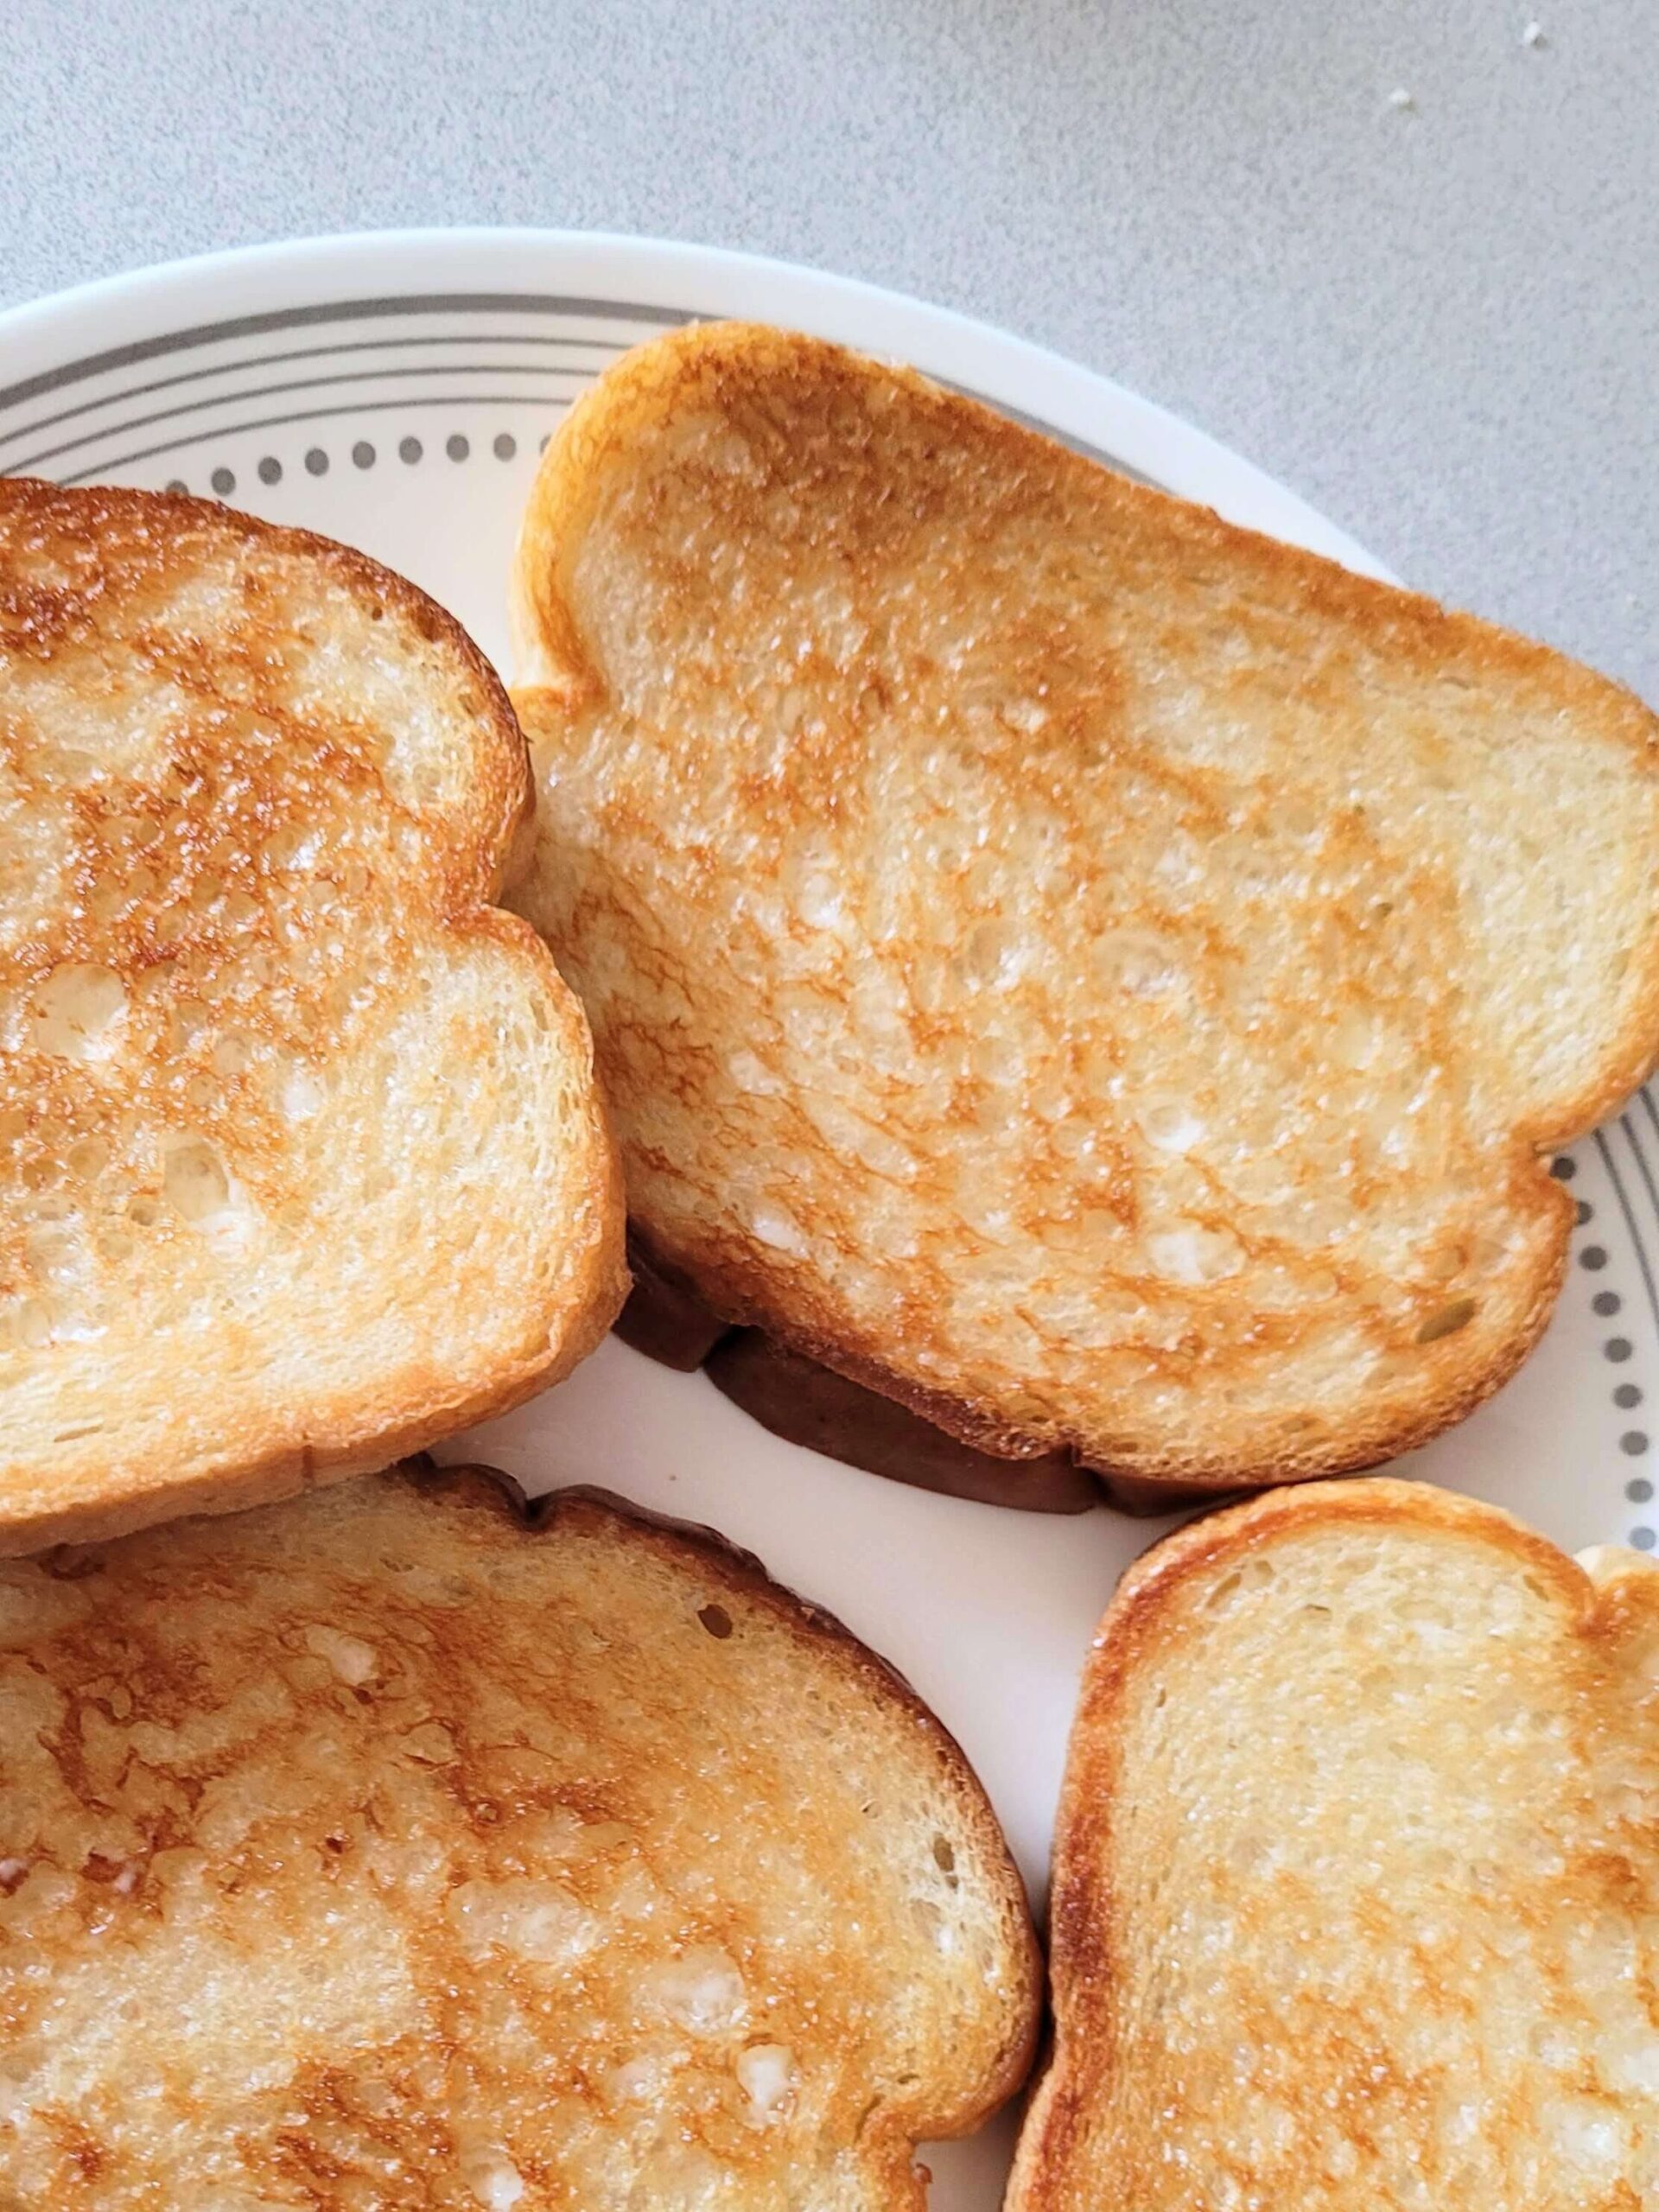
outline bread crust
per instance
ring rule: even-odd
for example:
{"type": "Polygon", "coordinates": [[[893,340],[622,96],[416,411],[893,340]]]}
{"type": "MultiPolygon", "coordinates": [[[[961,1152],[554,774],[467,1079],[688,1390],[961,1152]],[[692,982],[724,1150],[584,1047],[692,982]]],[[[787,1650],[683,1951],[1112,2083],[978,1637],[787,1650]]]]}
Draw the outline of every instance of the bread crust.
{"type": "MultiPolygon", "coordinates": [[[[537,1313],[501,1326],[486,1312],[478,1325],[502,1338],[487,1372],[462,1382],[439,1364],[406,1365],[386,1389],[357,1390],[347,1402],[318,1401],[280,1421],[230,1403],[220,1409],[217,1447],[181,1444],[175,1459],[161,1465],[154,1450],[122,1450],[119,1410],[73,1459],[54,1458],[48,1477],[0,1456],[0,1555],[14,1555],[60,1541],[116,1535],[177,1512],[219,1512],[270,1502],[315,1483],[368,1470],[512,1408],[563,1376],[601,1340],[626,1294],[621,1171],[594,1080],[592,1039],[582,1008],[536,931],[495,905],[534,813],[534,787],[523,738],[505,689],[480,651],[450,614],[405,579],[345,545],[187,497],[113,487],[73,489],[18,478],[0,482],[0,531],[23,567],[39,555],[80,563],[74,591],[41,591],[8,575],[0,553],[0,645],[29,667],[86,648],[93,620],[113,594],[121,608],[163,594],[184,576],[198,547],[245,556],[255,580],[278,563],[296,564],[426,651],[468,709],[474,748],[464,799],[419,819],[432,931],[458,955],[486,950],[512,965],[538,1001],[551,1050],[569,1071],[582,1103],[569,1119],[572,1216],[547,1228],[549,1241],[566,1240],[565,1262],[537,1313]]],[[[84,906],[65,918],[47,958],[122,961],[123,952],[86,920],[84,906]]],[[[212,670],[193,670],[180,666],[207,714],[217,711],[212,670]]],[[[24,944],[14,963],[21,974],[41,965],[41,949],[24,944]]],[[[254,656],[251,677],[256,696],[264,675],[254,656]]]]}
{"type": "MultiPolygon", "coordinates": [[[[1103,1478],[1103,1497],[1111,1502],[1115,1483],[1158,1484],[1173,1503],[1192,1503],[1252,1490],[1365,1471],[1422,1446],[1471,1413],[1518,1370],[1547,1326],[1565,1276],[1574,1206],[1559,1183],[1545,1173],[1539,1178],[1540,1196],[1559,1228],[1541,1281],[1532,1289],[1524,1324],[1497,1358],[1480,1374],[1455,1376],[1408,1420],[1358,1427],[1340,1451],[1278,1452],[1267,1459],[1217,1463],[1190,1449],[1112,1455],[1096,1440],[1058,1423],[1040,1430],[1011,1423],[988,1402],[960,1399],[918,1384],[868,1350],[835,1339],[781,1310],[771,1287],[741,1258],[730,1258],[717,1270],[715,1288],[699,1279],[697,1263],[681,1252],[663,1262],[683,1284],[697,1280],[696,1295],[721,1339],[733,1329],[759,1329],[791,1352],[913,1412],[973,1451],[1009,1462],[1009,1490],[998,1502],[1015,1506],[1019,1463],[1068,1452],[1077,1466],[1103,1478]]],[[[1127,1510],[1166,1511],[1147,1495],[1127,1510]]],[[[636,1249],[656,1251],[656,1242],[636,1229],[636,1249]]],[[[635,1338],[638,1347],[656,1357],[652,1346],[635,1338]]]]}
{"type": "Polygon", "coordinates": [[[1185,1630],[1175,1612],[1191,1584],[1226,1564],[1244,1563],[1296,1530],[1340,1525],[1443,1532],[1511,1556],[1518,1572],[1556,1594],[1574,1636],[1592,1641],[1606,1637],[1619,1624],[1624,1579],[1637,1577],[1649,1604],[1659,1591],[1659,1572],[1634,1553],[1608,1554],[1605,1572],[1594,1576],[1554,1545],[1499,1508],[1414,1481],[1375,1477],[1275,1490],[1189,1522],[1154,1544],[1123,1577],[1091,1643],[1073,1726],[1055,1832],[1049,1915],[1050,1993],[1057,2033],[1029,2102],[1006,2201],[1006,2212],[1054,2212],[1079,2204],[1079,2139],[1099,2087],[1091,2026],[1112,2006],[1114,1945],[1125,1940],[1121,1902],[1100,1869],[1110,1859],[1111,1809],[1125,1792],[1123,1716],[1130,1687],[1185,1630]]]}
{"type": "MultiPolygon", "coordinates": [[[[1210,1496],[1366,1469],[1413,1450],[1464,1418],[1515,1373],[1546,1326],[1564,1277],[1573,1205],[1548,1173],[1548,1154],[1593,1127],[1643,1081],[1659,1058],[1659,908],[1644,920],[1615,1029],[1554,1096],[1496,1106],[1508,1133],[1485,1152],[1482,1180],[1513,1230],[1497,1295],[1481,1297],[1473,1321],[1436,1336],[1427,1302],[1409,1383],[1357,1393],[1336,1418],[1304,1423],[1228,1417],[1154,1429],[1125,1401],[1119,1418],[1080,1417],[1065,1391],[1035,1387],[1015,1369],[990,1379],[945,1353],[931,1331],[930,1288],[921,1277],[880,1328],[868,1326],[810,1268],[779,1263],[734,1226],[702,1222],[696,1242],[656,1204],[652,1183],[669,1156],[640,1149],[627,1160],[633,1226],[724,1325],[759,1328],[780,1346],[906,1407],[976,1451],[1016,1460],[1065,1452],[1101,1475],[1210,1496]]],[[[867,362],[820,342],[756,326],[701,326],[652,341],[626,357],[579,401],[548,451],[525,514],[513,578],[513,619],[521,669],[515,696],[543,774],[560,780],[588,721],[604,708],[611,677],[576,614],[575,570],[590,533],[604,531],[611,480],[662,426],[722,419],[760,396],[769,423],[807,422],[844,403],[864,436],[861,407],[913,418],[915,443],[962,437],[988,478],[1087,485],[1102,524],[1165,542],[1192,568],[1211,559],[1287,621],[1364,639],[1367,650],[1418,670],[1456,663],[1459,683],[1530,686],[1628,753],[1645,780],[1659,767],[1659,726],[1634,697],[1543,647],[1350,572],[1105,471],[905,368],[867,362]]],[[[569,973],[579,972],[532,872],[517,901],[547,929],[569,973]]],[[[541,868],[562,864],[553,832],[543,832],[541,868]]],[[[736,492],[730,520],[734,537],[751,518],[736,492]]],[[[945,500],[940,531],[967,527],[945,500]]],[[[601,1022],[601,1070],[611,1048],[601,1022]]]]}
{"type": "Polygon", "coordinates": [[[493,1468],[421,1461],[226,1525],[191,1523],[5,1565],[8,1852],[0,1882],[0,1988],[6,1992],[12,2094],[0,2119],[0,2168],[17,2185],[37,2175],[55,2208],[219,2205],[226,2189],[276,2190],[315,2171],[323,2203],[354,2189],[486,2194],[478,2173],[538,2204],[669,2201],[684,2179],[770,2206],[811,2178],[874,2208],[920,2208],[917,2144],[970,2131],[1022,2082],[1041,2009],[1041,1963],[1018,1870],[962,1750],[894,1669],[727,1540],[582,1484],[531,1501],[493,1468]],[[154,2035],[159,1990],[200,1993],[175,2037],[154,2035]],[[84,1728],[35,1727],[42,1707],[86,1715],[84,1728]],[[751,2056],[773,2070],[769,2099],[744,2071],[751,2056]],[[125,2012],[100,2001],[111,1974],[125,2012]]]}
{"type": "Polygon", "coordinates": [[[983,1788],[961,1745],[898,1669],[861,1641],[835,1614],[777,1580],[758,1557],[711,1527],[650,1510],[601,1485],[572,1484],[529,1498],[512,1477],[481,1463],[454,1463],[436,1469],[423,1456],[403,1470],[423,1488],[487,1499],[532,1532],[588,1517],[622,1522],[671,1557],[691,1553],[723,1589],[761,1606],[808,1650],[859,1681],[873,1698],[898,1707],[917,1724],[949,1782],[950,1794],[988,1865],[1001,1869],[1001,1934],[1007,1955],[1017,1963],[1008,2037],[976,2082],[951,2109],[908,2115],[894,2136],[895,2168],[908,2183],[912,2130],[933,2140],[970,2135],[1023,2087],[1031,2072],[1042,2014],[1044,1963],[1021,1880],[983,1788]]]}

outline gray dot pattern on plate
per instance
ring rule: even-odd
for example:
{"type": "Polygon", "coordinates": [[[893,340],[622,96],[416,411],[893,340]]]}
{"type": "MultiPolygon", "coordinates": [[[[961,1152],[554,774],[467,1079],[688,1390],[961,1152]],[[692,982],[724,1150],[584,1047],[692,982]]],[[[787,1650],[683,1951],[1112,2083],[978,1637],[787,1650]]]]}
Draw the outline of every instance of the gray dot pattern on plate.
{"type": "Polygon", "coordinates": [[[421,440],[412,435],[406,435],[400,441],[398,449],[400,459],[408,465],[419,462],[423,456],[423,449],[421,440]]]}
{"type": "Polygon", "coordinates": [[[262,458],[257,464],[257,474],[262,483],[272,486],[281,481],[283,474],[282,464],[276,457],[268,455],[262,458]]]}
{"type": "Polygon", "coordinates": [[[452,461],[460,462],[467,460],[470,453],[470,442],[464,435],[457,433],[450,435],[446,442],[446,453],[452,461]]]}
{"type": "Polygon", "coordinates": [[[1630,1542],[1637,1550],[1650,1551],[1655,1548],[1656,1532],[1650,1526],[1637,1526],[1630,1531],[1630,1542]]]}
{"type": "Polygon", "coordinates": [[[220,498],[229,497],[236,489],[236,479],[232,471],[227,467],[220,467],[213,471],[210,480],[213,490],[220,498]]]}
{"type": "Polygon", "coordinates": [[[376,450],[372,443],[365,440],[360,440],[354,444],[352,450],[352,458],[354,464],[359,469],[366,470],[374,465],[376,459],[376,450]]]}
{"type": "Polygon", "coordinates": [[[517,450],[517,441],[511,433],[503,432],[497,435],[493,442],[493,450],[497,459],[505,461],[510,461],[515,457],[517,450]]]}

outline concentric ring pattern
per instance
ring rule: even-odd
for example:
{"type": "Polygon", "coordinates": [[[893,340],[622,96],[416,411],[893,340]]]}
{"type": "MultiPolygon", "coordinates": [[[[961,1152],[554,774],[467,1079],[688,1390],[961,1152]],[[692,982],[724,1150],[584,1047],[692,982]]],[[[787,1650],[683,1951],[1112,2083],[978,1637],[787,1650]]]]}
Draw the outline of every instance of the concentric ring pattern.
{"type": "MultiPolygon", "coordinates": [[[[693,318],[690,311],[615,298],[514,292],[439,291],[306,302],[160,333],[49,365],[0,388],[0,474],[39,474],[67,485],[107,480],[189,490],[359,541],[454,603],[489,644],[488,624],[445,591],[441,563],[399,560],[402,534],[462,537],[457,564],[468,557],[456,483],[461,472],[493,469],[516,483],[579,392],[626,347],[693,318]],[[354,499],[364,502],[364,531],[353,530],[354,499]],[[398,488],[388,516],[389,478],[398,488]]],[[[1659,1106],[1649,1090],[1555,1168],[1580,1201],[1571,1280],[1552,1338],[1571,1337],[1575,1448],[1590,1462],[1561,1471],[1609,1500],[1597,1522],[1641,1548],[1654,1549],[1659,1524],[1652,1467],[1659,1414],[1659,1106]]],[[[1107,450],[1070,438],[1118,467],[1125,465],[1107,450]]]]}

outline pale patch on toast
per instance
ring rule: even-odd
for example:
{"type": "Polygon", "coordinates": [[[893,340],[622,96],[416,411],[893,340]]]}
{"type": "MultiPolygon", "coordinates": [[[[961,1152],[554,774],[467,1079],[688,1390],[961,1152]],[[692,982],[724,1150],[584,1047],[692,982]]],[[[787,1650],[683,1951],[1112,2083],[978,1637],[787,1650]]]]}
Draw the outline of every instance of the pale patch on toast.
{"type": "Polygon", "coordinates": [[[702,326],[640,347],[578,403],[549,449],[525,517],[513,584],[524,717],[540,788],[535,862],[512,898],[545,934],[588,1009],[638,1226],[709,1306],[913,1407],[970,1445],[1018,1455],[1065,1447],[1106,1471],[1224,1487],[1357,1467],[1425,1440],[1494,1389],[1536,1339],[1558,1290],[1571,1209],[1541,1155],[1590,1126],[1645,1077],[1659,1048],[1656,725],[1636,698],[1551,652],[1171,501],[907,372],[758,327],[702,326]]]}
{"type": "Polygon", "coordinates": [[[0,2203],[71,2212],[222,2212],[228,2206],[518,2207],[518,2212],[918,2212],[914,2143],[967,2130],[1016,2088],[1030,2059],[1040,1981],[1023,1894],[988,1806],[956,1745],[899,1680],[845,1631],[707,1534],[652,1523],[588,1492],[556,1494],[525,1519],[480,1471],[342,1484],[275,1508],[0,1567],[0,2203]]]}
{"type": "Polygon", "coordinates": [[[601,1336],[621,1297],[620,1198],[581,1012],[531,930],[490,905],[533,800],[522,740],[497,679],[454,621],[409,585],[346,549],[181,498],[0,481],[0,1550],[135,1525],[181,1508],[247,1503],[425,1442],[555,1380],[601,1336]]]}
{"type": "Polygon", "coordinates": [[[1647,2212],[1659,2199],[1659,1572],[1633,1553],[1600,1552],[1587,1572],[1498,1510],[1408,1483],[1373,1480],[1282,1492],[1191,1525],[1154,1549],[1128,1577],[1099,1630],[1086,1670],[1057,1829],[1052,1948],[1057,2050],[1024,2128],[1008,2212],[1647,2212]]]}

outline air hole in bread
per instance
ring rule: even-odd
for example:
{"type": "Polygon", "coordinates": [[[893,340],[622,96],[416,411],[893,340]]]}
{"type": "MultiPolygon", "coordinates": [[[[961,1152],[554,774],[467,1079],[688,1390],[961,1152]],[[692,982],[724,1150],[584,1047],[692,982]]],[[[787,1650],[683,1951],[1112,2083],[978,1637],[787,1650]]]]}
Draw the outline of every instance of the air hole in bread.
{"type": "Polygon", "coordinates": [[[954,1849],[948,1839],[943,1835],[936,1834],[932,1840],[932,1854],[936,1864],[943,1872],[949,1876],[954,1876],[956,1866],[954,1849]]]}
{"type": "Polygon", "coordinates": [[[90,1062],[105,1057],[112,1048],[128,1004],[121,981],[111,970],[100,966],[74,963],[57,967],[39,988],[32,1011],[33,1042],[39,1050],[56,1058],[90,1062]]]}
{"type": "Polygon", "coordinates": [[[46,1301],[36,1297],[22,1300],[11,1316],[12,1331],[16,1341],[27,1349],[39,1349],[49,1340],[52,1332],[52,1314],[46,1301]]]}
{"type": "Polygon", "coordinates": [[[96,1136],[87,1136],[71,1146],[67,1155],[67,1164],[73,1173],[82,1180],[90,1181],[96,1179],[108,1164],[110,1155],[108,1145],[96,1136]]]}
{"type": "Polygon", "coordinates": [[[1460,1331],[1472,1319],[1477,1310],[1475,1300],[1462,1298],[1449,1302],[1429,1316],[1417,1331],[1416,1341],[1421,1344],[1433,1343],[1460,1331]]]}
{"type": "Polygon", "coordinates": [[[196,1224],[210,1222],[226,1211],[231,1203],[230,1179],[220,1155],[213,1146],[203,1139],[190,1139],[169,1147],[163,1165],[163,1189],[167,1200],[185,1221],[196,1224]]]}
{"type": "Polygon", "coordinates": [[[207,1027],[210,1018],[208,1009],[200,1000],[188,998],[182,1000],[174,1007],[169,1020],[168,1039],[169,1048],[176,1052],[188,1052],[207,1027]]]}
{"type": "Polygon", "coordinates": [[[1243,1577],[1241,1573],[1236,1572],[1224,1578],[1206,1597],[1205,1603],[1207,1609],[1219,1611],[1228,1608],[1242,1586],[1243,1577]]]}
{"type": "Polygon", "coordinates": [[[725,1640],[733,1634],[733,1621],[725,1608],[712,1603],[699,1609],[697,1618],[707,1632],[717,1640],[725,1640]]]}
{"type": "Polygon", "coordinates": [[[214,1045],[212,1057],[214,1069],[222,1075],[235,1075],[246,1071],[253,1058],[253,1039],[246,1032],[232,1029],[225,1033],[214,1045]]]}

